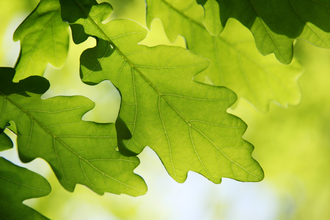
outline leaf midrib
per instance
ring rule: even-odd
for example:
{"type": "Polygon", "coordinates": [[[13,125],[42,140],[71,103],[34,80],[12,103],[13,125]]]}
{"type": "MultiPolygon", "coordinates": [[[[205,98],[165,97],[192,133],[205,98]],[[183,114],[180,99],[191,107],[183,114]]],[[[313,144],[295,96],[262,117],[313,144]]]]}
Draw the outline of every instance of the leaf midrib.
{"type": "MultiPolygon", "coordinates": [[[[109,43],[121,56],[131,67],[132,68],[145,80],[158,94],[179,116],[189,127],[194,129],[207,139],[213,146],[221,152],[223,156],[224,156],[230,161],[234,164],[235,164],[239,167],[244,170],[248,173],[258,178],[262,178],[261,177],[256,175],[245,168],[243,167],[224,153],[216,144],[207,137],[204,133],[194,126],[185,118],[183,116],[171,103],[165,96],[166,96],[159,91],[149,80],[137,67],[137,66],[132,63],[125,55],[113,42],[98,24],[89,15],[80,4],[77,0],[72,0],[76,5],[89,20],[97,29],[109,43]]],[[[195,21],[184,15],[183,16],[192,21],[204,29],[203,25],[195,21]]],[[[207,173],[208,173],[203,163],[201,163],[207,173]]],[[[211,175],[209,176],[213,179],[211,175]]],[[[175,9],[174,7],[171,8],[175,9]]],[[[176,9],[179,12],[178,10],[176,9]]]]}
{"type": "Polygon", "coordinates": [[[77,0],[72,0],[82,12],[98,30],[106,39],[109,43],[130,66],[150,85],[155,91],[158,95],[162,97],[180,117],[190,126],[192,126],[181,114],[171,103],[165,96],[165,95],[160,92],[156,87],[156,86],[152,84],[150,80],[137,68],[137,66],[132,63],[128,58],[113,42],[103,30],[94,20],[94,19],[89,16],[89,15],[80,4],[77,0]]]}

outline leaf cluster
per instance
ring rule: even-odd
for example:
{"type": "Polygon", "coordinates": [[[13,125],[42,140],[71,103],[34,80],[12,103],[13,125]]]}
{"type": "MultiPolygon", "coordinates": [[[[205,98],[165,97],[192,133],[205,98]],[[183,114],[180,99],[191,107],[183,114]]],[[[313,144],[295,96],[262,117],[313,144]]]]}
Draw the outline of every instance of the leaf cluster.
{"type": "MultiPolygon", "coordinates": [[[[75,184],[82,184],[101,195],[106,192],[136,196],[146,193],[147,187],[143,179],[132,171],[139,165],[138,155],[147,145],[156,152],[170,176],[179,183],[184,182],[189,171],[197,172],[216,184],[221,182],[222,177],[251,182],[261,181],[264,176],[262,168],[252,156],[253,146],[242,138],[247,126],[240,118],[226,112],[240,98],[248,99],[259,111],[267,112],[271,99],[284,106],[299,103],[300,93],[297,80],[302,71],[301,64],[293,58],[294,39],[303,39],[322,47],[329,47],[329,25],[325,20],[330,5],[326,2],[283,0],[275,3],[271,1],[224,0],[147,0],[146,22],[149,30],[155,18],[161,19],[168,37],[172,42],[180,35],[186,39],[186,48],[162,45],[150,47],[139,43],[147,37],[148,29],[135,21],[126,19],[109,19],[113,9],[109,3],[98,3],[94,0],[41,0],[36,8],[15,31],[13,40],[21,42],[21,51],[14,68],[0,67],[0,151],[11,149],[12,143],[3,131],[9,129],[17,135],[17,147],[21,161],[26,162],[41,158],[48,162],[62,186],[69,191],[74,191],[75,184]],[[95,85],[109,79],[121,94],[120,111],[116,123],[99,123],[81,120],[82,116],[94,107],[94,103],[86,97],[78,96],[41,99],[41,95],[47,91],[51,84],[42,76],[48,64],[60,68],[66,61],[71,35],[75,44],[80,44],[90,37],[96,39],[96,46],[85,50],[80,57],[80,76],[83,83],[95,85]]],[[[25,199],[48,195],[51,187],[43,177],[0,158],[0,190],[1,194],[0,209],[5,211],[0,217],[13,219],[28,216],[32,219],[45,217],[22,204],[25,199]]]]}

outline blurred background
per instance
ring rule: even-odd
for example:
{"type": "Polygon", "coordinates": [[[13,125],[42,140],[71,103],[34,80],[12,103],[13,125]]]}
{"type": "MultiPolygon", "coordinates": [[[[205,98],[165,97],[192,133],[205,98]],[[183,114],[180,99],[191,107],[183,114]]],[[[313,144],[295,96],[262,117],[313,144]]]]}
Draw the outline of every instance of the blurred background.
{"type": "MultiPolygon", "coordinates": [[[[124,195],[107,194],[100,196],[79,184],[73,193],[68,192],[61,186],[45,161],[38,159],[28,164],[20,164],[16,148],[4,151],[0,155],[19,165],[24,166],[46,177],[52,187],[52,193],[44,198],[28,200],[24,202],[51,219],[59,220],[68,219],[72,220],[79,219],[121,219],[138,220],[142,219],[175,220],[187,219],[192,220],[215,220],[219,219],[230,220],[285,220],[298,219],[319,220],[330,219],[330,92],[330,51],[316,47],[298,39],[295,46],[295,57],[304,65],[304,72],[298,81],[302,94],[301,103],[297,106],[281,107],[271,102],[269,112],[265,114],[259,112],[245,100],[240,100],[236,109],[228,111],[243,119],[248,125],[244,138],[255,146],[254,156],[264,169],[265,179],[258,183],[244,183],[226,179],[217,186],[196,173],[189,173],[187,181],[183,184],[176,183],[166,172],[158,157],[151,149],[146,148],[139,157],[142,164],[134,171],[144,178],[149,187],[148,194],[136,198],[124,195]]],[[[95,45],[95,41],[91,39],[79,45],[70,44],[69,57],[64,67],[59,70],[48,65],[45,75],[51,82],[52,86],[43,98],[59,95],[68,95],[81,94],[87,96],[100,105],[113,108],[112,121],[116,117],[120,98],[109,82],[93,87],[82,84],[79,78],[79,56],[84,49],[95,45]]],[[[13,42],[12,37],[15,30],[24,19],[39,3],[35,0],[13,0],[9,1],[0,1],[0,40],[0,66],[14,66],[19,53],[19,42],[13,42]]],[[[145,26],[145,5],[143,0],[131,0],[119,1],[109,0],[115,10],[113,17],[134,19],[145,26]]],[[[158,19],[154,24],[147,43],[152,46],[157,43],[170,44],[158,19]]],[[[99,112],[86,114],[84,119],[89,120],[103,114],[99,112]]],[[[178,46],[184,46],[184,39],[180,36],[174,44],[178,46]]]]}

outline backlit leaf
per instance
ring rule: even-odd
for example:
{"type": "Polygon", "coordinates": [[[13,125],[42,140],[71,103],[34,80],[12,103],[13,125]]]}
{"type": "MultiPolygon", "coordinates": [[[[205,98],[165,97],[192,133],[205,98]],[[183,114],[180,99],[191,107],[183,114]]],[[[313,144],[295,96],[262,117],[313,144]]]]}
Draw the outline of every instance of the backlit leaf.
{"type": "Polygon", "coordinates": [[[21,44],[21,49],[20,56],[15,67],[16,73],[14,80],[16,82],[29,76],[34,75],[42,76],[46,66],[49,63],[56,67],[61,67],[66,60],[68,51],[69,39],[68,24],[62,21],[61,16],[60,6],[57,0],[42,0],[37,7],[23,22],[17,29],[14,34],[14,40],[16,41],[20,40],[21,44]]]}
{"type": "MultiPolygon", "coordinates": [[[[178,182],[184,182],[190,170],[200,173],[215,183],[220,183],[222,176],[242,181],[260,181],[263,177],[263,172],[258,164],[251,156],[253,146],[241,138],[247,126],[240,119],[227,113],[226,109],[236,101],[236,95],[225,87],[220,88],[199,83],[192,81],[193,76],[208,67],[208,61],[182,48],[165,46],[159,46],[151,48],[138,44],[146,35],[146,30],[137,23],[127,20],[116,20],[103,24],[89,16],[84,26],[86,33],[99,37],[97,46],[84,52],[81,57],[81,75],[84,82],[96,83],[104,79],[109,79],[120,90],[122,97],[120,117],[128,126],[133,137],[125,143],[127,148],[134,152],[139,153],[147,146],[153,149],[159,156],[170,175],[178,182]]],[[[98,14],[100,18],[104,12],[102,6],[93,6],[89,14],[98,14]]],[[[76,5],[80,7],[78,1],[74,1],[76,5]]]]}
{"type": "Polygon", "coordinates": [[[48,88],[49,84],[47,80],[41,77],[36,76],[30,77],[17,83],[11,81],[14,74],[14,70],[10,68],[1,68],[0,75],[0,127],[4,128],[9,120],[15,121],[17,126],[18,140],[18,148],[20,157],[23,162],[28,162],[38,157],[45,159],[51,166],[60,182],[67,190],[72,191],[77,183],[85,185],[97,193],[102,195],[105,191],[118,194],[123,193],[135,196],[146,193],[146,187],[142,178],[132,172],[139,163],[138,157],[125,157],[115,150],[117,139],[116,132],[114,124],[100,124],[81,120],[83,114],[90,110],[94,106],[93,102],[86,98],[77,96],[73,97],[55,97],[44,100],[40,99],[40,94],[44,93],[48,88]]]}
{"type": "Polygon", "coordinates": [[[204,17],[204,24],[209,33],[215,36],[219,35],[223,29],[220,19],[219,7],[216,1],[217,0],[209,0],[203,5],[205,10],[204,17]]]}
{"type": "Polygon", "coordinates": [[[184,1],[174,1],[170,3],[163,0],[147,0],[148,7],[147,22],[149,26],[154,17],[160,18],[164,24],[166,32],[171,40],[175,39],[179,33],[186,39],[188,49],[207,58],[211,61],[209,68],[194,78],[196,80],[218,86],[225,86],[231,89],[237,94],[239,98],[243,97],[251,102],[255,107],[264,112],[268,110],[270,100],[274,100],[282,105],[293,104],[297,104],[300,100],[300,91],[297,83],[297,79],[302,70],[301,66],[295,59],[291,65],[285,65],[281,64],[272,56],[263,57],[257,50],[251,33],[234,19],[229,20],[223,32],[218,36],[211,35],[205,28],[203,24],[203,12],[200,5],[191,5],[196,0],[184,1]],[[192,12],[185,10],[189,5],[192,12]]]}

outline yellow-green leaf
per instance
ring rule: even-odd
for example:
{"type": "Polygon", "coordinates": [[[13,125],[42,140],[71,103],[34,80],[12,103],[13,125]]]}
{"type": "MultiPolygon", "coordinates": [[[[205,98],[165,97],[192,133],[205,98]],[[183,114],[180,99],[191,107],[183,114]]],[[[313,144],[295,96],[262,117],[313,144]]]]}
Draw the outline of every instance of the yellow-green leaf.
{"type": "Polygon", "coordinates": [[[170,39],[175,39],[179,33],[186,39],[188,49],[209,59],[210,63],[210,67],[194,78],[196,80],[218,86],[224,86],[232,90],[237,94],[239,98],[244,98],[251,102],[256,108],[264,112],[268,110],[270,100],[274,100],[282,105],[295,104],[299,103],[300,99],[300,91],[297,83],[297,79],[301,73],[302,69],[300,65],[295,59],[291,65],[284,65],[278,62],[275,57],[271,56],[263,57],[256,48],[253,37],[249,31],[243,26],[233,19],[229,20],[225,28],[220,35],[216,36],[211,35],[205,28],[203,24],[203,11],[198,10],[201,6],[196,4],[195,0],[183,1],[147,0],[147,22],[149,25],[154,18],[160,18],[164,24],[166,32],[170,39]],[[184,9],[188,7],[196,9],[193,12],[189,13],[184,9]]]}
{"type": "MultiPolygon", "coordinates": [[[[236,95],[228,89],[193,82],[192,77],[209,66],[207,60],[182,48],[165,46],[149,47],[137,44],[146,36],[146,30],[136,22],[125,20],[115,20],[104,24],[88,16],[84,23],[85,33],[99,37],[97,46],[84,52],[81,57],[82,69],[81,75],[84,82],[96,83],[104,79],[109,79],[120,90],[122,97],[120,116],[126,123],[132,135],[131,139],[125,142],[127,148],[136,153],[141,152],[146,145],[153,149],[158,155],[169,173],[176,181],[181,182],[185,181],[188,171],[196,171],[216,183],[220,183],[223,176],[243,181],[260,181],[263,177],[263,172],[259,165],[252,157],[253,146],[241,138],[247,126],[240,119],[227,113],[226,109],[236,101],[236,95]]],[[[93,6],[89,13],[101,17],[104,12],[100,6],[93,6]]],[[[79,1],[73,1],[80,8],[79,1]]]]}
{"type": "Polygon", "coordinates": [[[68,24],[61,19],[61,15],[60,6],[57,0],[42,0],[37,7],[23,22],[17,29],[14,34],[14,40],[17,41],[19,40],[21,44],[21,50],[19,58],[16,64],[16,74],[13,81],[16,82],[29,76],[35,75],[42,76],[47,64],[49,63],[55,67],[61,67],[66,60],[68,51],[69,39],[69,33],[68,24]]]}
{"type": "Polygon", "coordinates": [[[139,176],[134,174],[133,171],[139,163],[138,157],[125,157],[115,150],[117,146],[117,140],[115,124],[100,124],[81,120],[82,115],[94,107],[94,103],[87,98],[78,96],[70,97],[56,97],[43,100],[39,97],[50,87],[48,81],[41,77],[33,76],[23,80],[18,83],[13,83],[14,70],[10,68],[0,68],[0,128],[4,128],[10,120],[16,121],[18,138],[17,140],[20,159],[24,162],[28,162],[38,157],[43,158],[49,163],[63,187],[72,192],[76,184],[83,184],[99,194],[106,192],[118,194],[124,193],[134,196],[140,195],[145,193],[147,189],[143,179],[139,176]]]}

